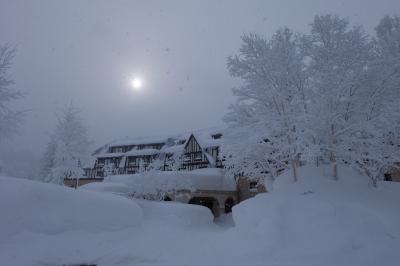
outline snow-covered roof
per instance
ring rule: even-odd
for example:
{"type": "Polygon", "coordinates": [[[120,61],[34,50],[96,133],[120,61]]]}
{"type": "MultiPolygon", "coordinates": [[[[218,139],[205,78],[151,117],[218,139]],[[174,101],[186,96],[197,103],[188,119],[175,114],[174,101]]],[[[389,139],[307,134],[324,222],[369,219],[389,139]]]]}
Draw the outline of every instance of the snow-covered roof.
{"type": "Polygon", "coordinates": [[[161,151],[165,153],[174,153],[183,151],[183,150],[185,146],[186,145],[182,144],[180,145],[176,145],[168,147],[163,148],[161,151]]]}
{"type": "Polygon", "coordinates": [[[134,145],[158,144],[164,143],[170,138],[175,138],[178,136],[156,136],[150,137],[152,136],[149,136],[145,137],[140,137],[132,138],[128,137],[121,139],[115,140],[109,143],[109,147],[127,146],[134,145]]]}
{"type": "Polygon", "coordinates": [[[122,153],[126,156],[137,156],[154,155],[160,153],[160,150],[156,149],[147,149],[135,150],[136,149],[129,151],[125,153],[122,153]]]}
{"type": "Polygon", "coordinates": [[[212,147],[216,147],[221,145],[221,139],[219,139],[207,138],[203,136],[196,136],[195,134],[194,138],[195,137],[201,147],[206,148],[212,147]]]}
{"type": "Polygon", "coordinates": [[[201,147],[205,149],[206,148],[219,146],[221,143],[221,139],[214,139],[212,136],[220,133],[223,129],[219,128],[213,128],[211,129],[205,129],[179,134],[164,136],[153,136],[130,138],[128,137],[115,140],[97,149],[94,154],[99,158],[106,158],[126,156],[153,155],[159,153],[173,153],[182,151],[187,141],[192,134],[195,137],[201,147]],[[151,144],[165,144],[161,150],[153,149],[131,150],[125,153],[109,153],[109,148],[114,147],[140,145],[148,145],[151,144]]]}
{"type": "Polygon", "coordinates": [[[98,153],[97,158],[108,158],[121,157],[126,155],[126,153],[111,153],[105,152],[100,154],[99,155],[98,153]]]}
{"type": "Polygon", "coordinates": [[[89,156],[82,165],[82,168],[92,168],[96,161],[96,157],[94,156],[89,156]]]}

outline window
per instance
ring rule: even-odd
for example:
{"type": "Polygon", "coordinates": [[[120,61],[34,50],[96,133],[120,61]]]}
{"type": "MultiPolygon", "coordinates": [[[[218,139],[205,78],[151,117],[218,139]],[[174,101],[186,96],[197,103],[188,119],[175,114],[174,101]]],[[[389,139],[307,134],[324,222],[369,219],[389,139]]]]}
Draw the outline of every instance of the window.
{"type": "Polygon", "coordinates": [[[136,159],[139,157],[128,157],[127,162],[128,160],[128,165],[131,166],[136,166],[138,164],[138,160],[136,159]]]}
{"type": "Polygon", "coordinates": [[[200,152],[196,152],[194,160],[195,159],[197,161],[202,160],[202,153],[200,152]]]}
{"type": "Polygon", "coordinates": [[[258,182],[256,181],[250,181],[249,186],[250,190],[253,190],[251,191],[256,190],[257,190],[257,188],[258,182]]]}
{"type": "Polygon", "coordinates": [[[186,162],[190,162],[191,161],[191,157],[190,154],[185,154],[183,158],[183,161],[186,162]]]}
{"type": "Polygon", "coordinates": [[[384,173],[384,181],[392,181],[392,177],[391,174],[386,173],[385,175],[384,173]]]}

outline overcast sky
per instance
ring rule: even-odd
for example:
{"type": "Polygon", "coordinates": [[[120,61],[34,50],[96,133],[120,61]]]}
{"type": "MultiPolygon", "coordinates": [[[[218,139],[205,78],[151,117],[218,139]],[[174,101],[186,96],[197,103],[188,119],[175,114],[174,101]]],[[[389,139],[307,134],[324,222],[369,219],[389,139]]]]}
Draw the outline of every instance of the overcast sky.
{"type": "Polygon", "coordinates": [[[115,138],[126,136],[161,135],[222,125],[221,119],[232,99],[230,89],[239,83],[230,77],[226,69],[226,57],[236,53],[240,45],[240,37],[243,33],[254,32],[269,36],[280,27],[287,26],[297,31],[306,32],[314,14],[332,13],[347,17],[355,24],[363,24],[366,30],[370,33],[384,14],[400,14],[400,0],[365,1],[361,0],[334,1],[330,0],[274,1],[190,1],[186,0],[178,1],[33,1],[0,0],[0,43],[10,42],[17,45],[18,51],[12,70],[12,76],[16,83],[14,87],[26,93],[26,97],[15,105],[29,110],[19,135],[7,144],[18,150],[26,149],[41,153],[55,125],[57,111],[71,100],[83,110],[82,115],[87,124],[90,136],[98,145],[115,138]],[[144,84],[142,91],[132,91],[129,80],[135,75],[142,77],[144,84]]]}

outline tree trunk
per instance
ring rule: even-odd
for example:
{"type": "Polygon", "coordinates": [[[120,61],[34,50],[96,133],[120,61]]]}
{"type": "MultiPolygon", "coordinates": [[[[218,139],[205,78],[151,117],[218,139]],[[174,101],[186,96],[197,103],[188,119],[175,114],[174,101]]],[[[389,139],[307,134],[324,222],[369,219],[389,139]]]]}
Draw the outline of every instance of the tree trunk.
{"type": "Polygon", "coordinates": [[[334,180],[338,180],[338,168],[336,159],[334,154],[331,150],[330,155],[330,160],[333,166],[333,178],[334,180]]]}
{"type": "Polygon", "coordinates": [[[338,180],[338,167],[336,161],[334,161],[333,164],[333,176],[334,180],[338,180]]]}
{"type": "Polygon", "coordinates": [[[332,123],[331,128],[331,137],[332,139],[331,144],[330,159],[333,164],[333,176],[334,180],[338,180],[338,168],[336,159],[335,155],[333,151],[333,147],[335,147],[336,142],[334,138],[335,132],[334,126],[332,123]]]}
{"type": "Polygon", "coordinates": [[[291,161],[293,173],[294,182],[297,182],[298,181],[297,172],[297,164],[295,159],[292,159],[291,161]]]}

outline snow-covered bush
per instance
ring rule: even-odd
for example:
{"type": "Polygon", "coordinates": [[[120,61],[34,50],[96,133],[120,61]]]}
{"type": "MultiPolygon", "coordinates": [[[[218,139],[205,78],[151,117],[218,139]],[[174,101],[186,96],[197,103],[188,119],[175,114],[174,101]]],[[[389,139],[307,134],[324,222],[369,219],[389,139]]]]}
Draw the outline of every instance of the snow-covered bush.
{"type": "Polygon", "coordinates": [[[130,196],[136,198],[154,200],[162,201],[167,197],[172,197],[177,191],[181,192],[186,191],[190,192],[194,189],[190,180],[184,176],[186,172],[174,171],[149,171],[130,175],[122,175],[110,176],[105,179],[105,183],[120,183],[124,184],[124,189],[126,186],[128,193],[125,192],[126,196],[130,196]]]}

